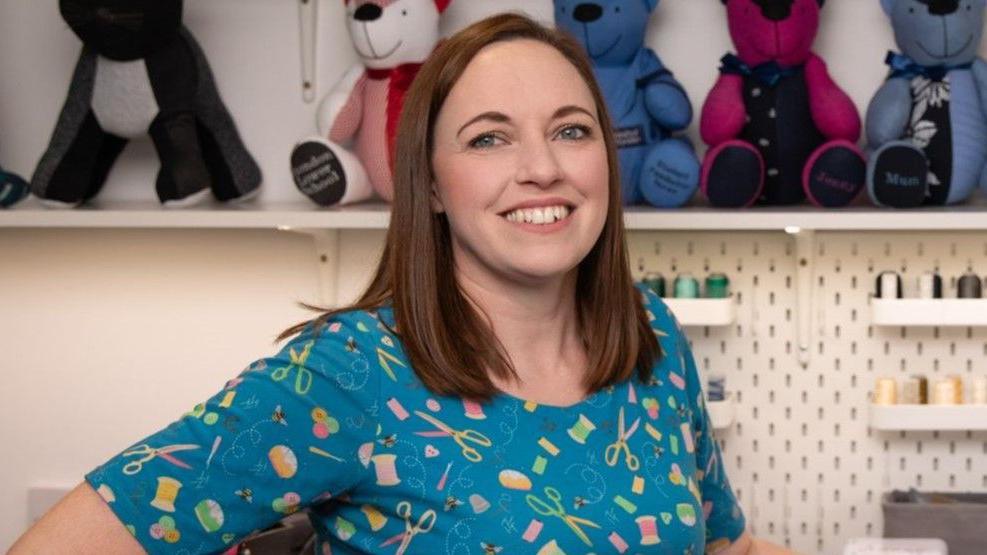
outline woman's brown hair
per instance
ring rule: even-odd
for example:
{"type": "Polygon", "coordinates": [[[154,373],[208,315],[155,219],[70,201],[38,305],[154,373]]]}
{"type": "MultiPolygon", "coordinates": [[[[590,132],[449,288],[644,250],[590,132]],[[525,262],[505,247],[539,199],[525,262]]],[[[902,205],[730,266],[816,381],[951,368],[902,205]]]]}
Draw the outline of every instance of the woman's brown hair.
{"type": "Polygon", "coordinates": [[[609,203],[604,228],[594,246],[578,266],[576,293],[578,326],[589,358],[589,370],[582,383],[589,393],[630,378],[635,372],[642,381],[650,379],[652,366],[662,353],[630,274],[622,215],[618,158],[605,104],[589,63],[579,45],[559,31],[546,28],[521,15],[506,14],[479,21],[443,42],[423,65],[406,96],[396,140],[392,213],[384,250],[372,282],[355,304],[333,310],[304,305],[325,314],[287,329],[277,339],[286,339],[310,325],[320,329],[331,316],[353,310],[375,310],[392,303],[396,330],[416,374],[432,393],[486,401],[500,392],[490,378],[490,373],[502,380],[519,378],[507,354],[486,320],[457,285],[448,223],[445,214],[433,212],[431,202],[433,130],[440,108],[474,56],[486,46],[501,41],[525,39],[541,42],[555,48],[577,69],[593,95],[606,146],[609,169],[609,203]]]}

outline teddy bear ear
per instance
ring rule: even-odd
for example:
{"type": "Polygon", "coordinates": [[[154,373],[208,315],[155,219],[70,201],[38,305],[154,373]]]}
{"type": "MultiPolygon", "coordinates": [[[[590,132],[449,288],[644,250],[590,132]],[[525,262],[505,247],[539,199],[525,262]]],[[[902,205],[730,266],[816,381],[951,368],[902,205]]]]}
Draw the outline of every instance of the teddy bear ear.
{"type": "Polygon", "coordinates": [[[880,0],[882,8],[887,15],[891,15],[897,0],[880,0]]]}
{"type": "Polygon", "coordinates": [[[644,0],[645,3],[648,9],[649,13],[655,10],[660,1],[661,0],[644,0]]]}

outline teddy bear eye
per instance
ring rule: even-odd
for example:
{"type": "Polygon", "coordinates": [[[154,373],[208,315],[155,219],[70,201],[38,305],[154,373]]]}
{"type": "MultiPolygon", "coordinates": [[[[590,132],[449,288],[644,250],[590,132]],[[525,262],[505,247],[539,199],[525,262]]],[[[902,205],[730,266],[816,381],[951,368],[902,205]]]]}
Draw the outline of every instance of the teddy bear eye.
{"type": "Polygon", "coordinates": [[[402,16],[407,16],[407,10],[405,9],[403,10],[402,11],[402,16]]]}
{"type": "Polygon", "coordinates": [[[616,13],[620,13],[621,11],[620,6],[615,6],[615,11],[616,13]]]}

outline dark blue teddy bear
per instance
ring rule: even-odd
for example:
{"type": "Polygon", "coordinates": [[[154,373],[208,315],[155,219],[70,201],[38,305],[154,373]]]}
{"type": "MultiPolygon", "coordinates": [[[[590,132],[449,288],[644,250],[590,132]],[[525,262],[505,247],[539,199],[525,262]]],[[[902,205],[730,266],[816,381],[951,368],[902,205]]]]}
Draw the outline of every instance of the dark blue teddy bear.
{"type": "Polygon", "coordinates": [[[660,0],[601,0],[590,2],[575,0],[554,0],[557,26],[572,35],[586,50],[593,64],[595,74],[606,100],[616,135],[621,169],[623,204],[628,205],[646,202],[657,207],[676,207],[685,204],[693,195],[698,185],[700,173],[700,164],[692,147],[686,140],[671,137],[672,132],[686,128],[692,119],[693,111],[687,94],[650,48],[644,45],[649,16],[660,0]]]}
{"type": "Polygon", "coordinates": [[[26,181],[13,173],[9,173],[0,168],[0,208],[8,208],[27,196],[29,192],[29,187],[26,181]]]}
{"type": "Polygon", "coordinates": [[[881,0],[882,7],[890,18],[900,53],[889,52],[886,61],[890,68],[888,77],[872,99],[867,112],[866,130],[869,147],[874,150],[868,165],[868,191],[875,204],[897,207],[950,204],[966,200],[978,186],[987,187],[987,63],[977,55],[983,31],[985,0],[881,0]]]}

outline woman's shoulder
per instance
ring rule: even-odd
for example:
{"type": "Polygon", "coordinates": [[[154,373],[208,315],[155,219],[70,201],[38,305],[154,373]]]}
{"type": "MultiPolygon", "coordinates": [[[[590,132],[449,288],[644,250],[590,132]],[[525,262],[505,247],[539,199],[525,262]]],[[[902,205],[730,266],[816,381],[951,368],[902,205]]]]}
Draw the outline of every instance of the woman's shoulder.
{"type": "Polygon", "coordinates": [[[652,290],[646,285],[638,283],[636,286],[641,295],[643,306],[647,313],[648,318],[651,324],[652,328],[661,340],[665,338],[673,338],[677,339],[683,334],[680,325],[668,305],[652,290]]]}

